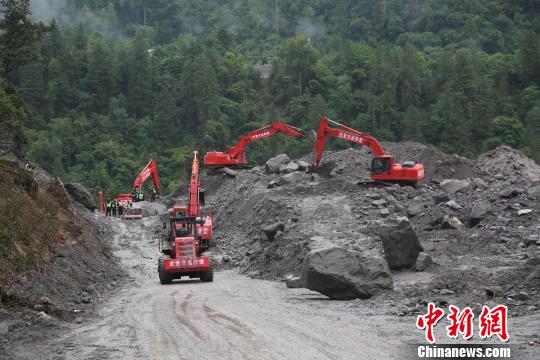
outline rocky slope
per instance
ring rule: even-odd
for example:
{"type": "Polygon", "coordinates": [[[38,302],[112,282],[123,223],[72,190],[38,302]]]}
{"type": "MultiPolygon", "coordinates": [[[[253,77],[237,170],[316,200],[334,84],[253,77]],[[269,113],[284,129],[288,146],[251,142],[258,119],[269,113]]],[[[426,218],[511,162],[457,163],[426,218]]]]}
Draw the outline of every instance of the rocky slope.
{"type": "Polygon", "coordinates": [[[334,294],[315,284],[307,284],[311,288],[336,298],[347,292],[342,286],[355,288],[347,296],[361,297],[380,296],[400,299],[398,312],[414,314],[428,301],[476,305],[494,301],[509,304],[514,314],[523,314],[538,311],[540,271],[539,261],[540,229],[540,167],[518,151],[507,147],[502,147],[484,154],[475,160],[444,154],[432,147],[416,143],[384,144],[388,150],[403,160],[413,159],[426,164],[426,180],[417,188],[395,186],[385,187],[368,187],[370,154],[352,149],[324,154],[325,172],[313,174],[306,172],[308,157],[294,162],[283,156],[270,162],[266,169],[259,167],[230,174],[207,176],[203,181],[216,223],[215,234],[219,241],[217,260],[226,267],[235,267],[244,273],[261,278],[282,279],[288,275],[303,276],[295,285],[306,285],[306,268],[320,249],[324,249],[328,262],[321,265],[324,270],[319,282],[333,281],[340,284],[334,294]],[[346,261],[347,266],[337,266],[339,261],[346,261]],[[395,241],[404,238],[402,245],[395,241]]]}
{"type": "Polygon", "coordinates": [[[96,226],[94,213],[88,209],[96,206],[92,197],[81,185],[73,183],[66,186],[57,178],[52,177],[40,168],[30,172],[24,169],[24,163],[14,157],[0,159],[0,191],[2,195],[0,203],[0,336],[0,345],[21,336],[27,336],[32,331],[39,333],[42,326],[53,326],[58,320],[75,321],[100,298],[102,294],[124,275],[116,264],[109,247],[104,239],[110,229],[96,226]]]}

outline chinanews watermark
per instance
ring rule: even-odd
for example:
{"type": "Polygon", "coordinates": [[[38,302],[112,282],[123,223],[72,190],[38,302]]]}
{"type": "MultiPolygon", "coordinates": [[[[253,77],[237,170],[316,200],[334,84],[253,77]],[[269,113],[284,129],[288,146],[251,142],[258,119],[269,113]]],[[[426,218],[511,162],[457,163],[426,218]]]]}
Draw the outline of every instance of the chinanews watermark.
{"type": "Polygon", "coordinates": [[[426,314],[418,316],[416,320],[416,326],[418,330],[423,331],[427,344],[421,344],[416,347],[416,359],[423,359],[512,359],[516,348],[508,344],[510,338],[508,326],[508,308],[504,304],[491,307],[483,306],[477,320],[472,309],[468,307],[461,309],[451,304],[446,311],[432,303],[428,303],[426,314]],[[446,339],[460,340],[464,342],[459,344],[437,344],[434,328],[445,326],[446,339]],[[473,343],[476,336],[480,339],[492,339],[496,342],[477,344],[473,343]]]}

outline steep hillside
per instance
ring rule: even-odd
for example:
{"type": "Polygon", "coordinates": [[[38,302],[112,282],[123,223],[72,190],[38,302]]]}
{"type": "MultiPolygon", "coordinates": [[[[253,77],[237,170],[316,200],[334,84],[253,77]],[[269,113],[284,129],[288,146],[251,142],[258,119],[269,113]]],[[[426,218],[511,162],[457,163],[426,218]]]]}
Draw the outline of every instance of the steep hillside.
{"type": "Polygon", "coordinates": [[[123,274],[116,266],[108,246],[103,240],[103,230],[98,229],[93,221],[94,214],[72,199],[59,179],[51,177],[41,170],[28,171],[21,167],[18,160],[9,161],[2,157],[0,161],[0,260],[0,320],[5,320],[2,330],[23,335],[27,326],[35,321],[46,319],[51,315],[64,320],[73,320],[101,293],[123,274]],[[22,311],[25,315],[13,315],[22,311]]]}

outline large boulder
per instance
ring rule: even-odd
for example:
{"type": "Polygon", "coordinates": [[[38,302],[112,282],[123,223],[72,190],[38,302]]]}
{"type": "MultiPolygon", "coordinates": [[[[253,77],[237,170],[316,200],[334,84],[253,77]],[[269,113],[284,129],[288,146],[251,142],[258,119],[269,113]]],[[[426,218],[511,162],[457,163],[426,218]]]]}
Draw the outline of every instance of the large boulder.
{"type": "Polygon", "coordinates": [[[410,267],[414,265],[417,259],[418,255],[423,249],[411,224],[406,218],[400,218],[398,219],[391,219],[384,223],[380,223],[370,226],[371,231],[379,235],[382,241],[385,257],[389,267],[392,269],[398,269],[410,267]]]}
{"type": "Polygon", "coordinates": [[[470,227],[475,226],[479,223],[485,218],[492,212],[492,206],[490,202],[486,200],[477,200],[473,205],[469,214],[469,223],[470,227]]]}
{"type": "Polygon", "coordinates": [[[344,245],[339,245],[320,238],[311,243],[311,249],[304,259],[302,269],[302,282],[304,287],[321,293],[333,299],[343,300],[357,298],[368,298],[382,291],[393,289],[393,282],[390,270],[380,250],[376,248],[351,247],[344,245]]]}
{"type": "Polygon", "coordinates": [[[96,208],[96,202],[94,198],[88,190],[84,186],[79,183],[75,182],[68,182],[63,184],[68,193],[72,196],[74,200],[80,203],[93,212],[96,208]]]}
{"type": "Polygon", "coordinates": [[[265,164],[265,169],[267,173],[279,173],[280,166],[290,162],[290,160],[287,154],[281,154],[269,159],[265,164]]]}
{"type": "Polygon", "coordinates": [[[466,180],[452,179],[444,179],[440,184],[441,189],[445,192],[449,194],[454,194],[458,192],[465,192],[471,189],[471,184],[470,182],[466,180]]]}

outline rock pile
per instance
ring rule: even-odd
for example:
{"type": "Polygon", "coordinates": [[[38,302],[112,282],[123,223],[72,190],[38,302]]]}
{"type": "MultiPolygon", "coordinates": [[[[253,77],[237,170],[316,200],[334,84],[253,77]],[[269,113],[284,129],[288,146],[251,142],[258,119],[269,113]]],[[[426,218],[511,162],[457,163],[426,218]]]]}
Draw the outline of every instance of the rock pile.
{"type": "MultiPolygon", "coordinates": [[[[203,186],[213,194],[209,197],[216,225],[217,249],[229,259],[224,266],[235,267],[245,274],[271,279],[282,279],[289,274],[288,287],[304,286],[336,299],[355,297],[365,298],[392,290],[395,284],[394,273],[410,270],[428,272],[434,276],[433,288],[442,286],[440,280],[458,296],[473,296],[479,281],[503,287],[504,275],[497,279],[496,263],[503,268],[514,267],[519,274],[528,259],[537,259],[540,228],[538,217],[540,193],[540,167],[518,151],[504,147],[496,149],[473,160],[442,153],[432,147],[416,143],[399,144],[384,144],[389,151],[404,158],[420,161],[426,165],[426,180],[417,188],[394,186],[373,188],[364,185],[369,176],[370,154],[352,149],[324,153],[325,172],[310,173],[306,161],[309,157],[292,161],[285,153],[270,159],[264,167],[238,171],[235,178],[225,177],[203,179],[203,186]],[[460,269],[469,269],[473,263],[477,277],[469,280],[460,269]]],[[[520,280],[515,285],[528,291],[526,283],[520,280]]]]}

